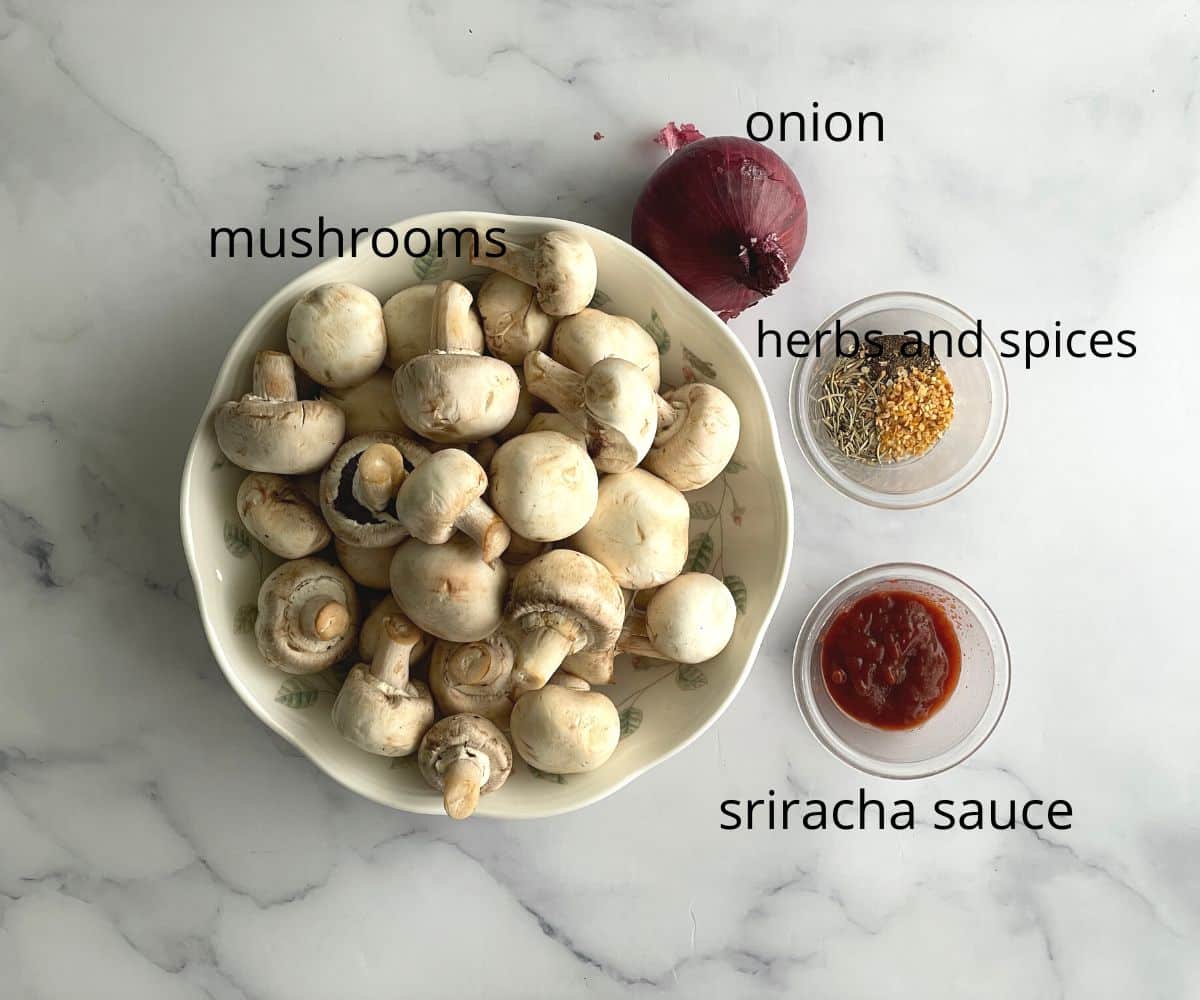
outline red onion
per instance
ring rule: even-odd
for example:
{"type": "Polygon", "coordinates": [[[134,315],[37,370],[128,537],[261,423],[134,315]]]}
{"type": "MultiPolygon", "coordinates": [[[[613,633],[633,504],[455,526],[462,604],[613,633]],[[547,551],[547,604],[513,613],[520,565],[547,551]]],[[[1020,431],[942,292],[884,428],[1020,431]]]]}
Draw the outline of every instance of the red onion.
{"type": "Polygon", "coordinates": [[[723,318],[729,320],[785,283],[803,248],[807,231],[807,208],[804,194],[792,170],[777,154],[754,140],[736,137],[705,137],[691,124],[677,126],[672,121],[659,134],[657,141],[668,148],[669,156],[649,178],[635,206],[632,223],[632,243],[665,268],[681,284],[723,318]]]}

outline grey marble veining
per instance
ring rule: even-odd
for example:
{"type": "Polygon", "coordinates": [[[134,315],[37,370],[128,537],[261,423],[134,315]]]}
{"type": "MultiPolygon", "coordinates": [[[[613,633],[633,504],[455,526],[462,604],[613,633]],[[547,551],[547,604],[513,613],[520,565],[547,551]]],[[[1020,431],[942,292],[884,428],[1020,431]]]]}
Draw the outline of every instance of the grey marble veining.
{"type": "MultiPolygon", "coordinates": [[[[6,0],[0,7],[0,721],[0,997],[253,998],[530,996],[1187,998],[1200,995],[1200,761],[1195,742],[1196,468],[1196,219],[1200,217],[1197,11],[1189,3],[852,5],[563,3],[151,4],[6,0]],[[568,216],[626,236],[633,198],[662,153],[647,140],[668,119],[691,120],[709,134],[741,132],[749,111],[804,110],[816,99],[824,108],[883,112],[884,144],[778,144],[807,189],[810,241],[792,282],[732,327],[751,346],[758,318],[775,327],[809,327],[845,301],[895,286],[946,296],[998,328],[1063,324],[1137,329],[1137,358],[1009,364],[1012,415],[1001,453],[970,490],[934,509],[897,515],[855,507],[818,483],[789,439],[785,445],[797,510],[797,548],[787,592],[750,680],[725,716],[695,745],[590,810],[538,823],[452,822],[388,812],[338,788],[258,723],[231,692],[204,643],[178,538],[176,494],[184,451],[220,360],[247,316],[306,261],[210,261],[209,226],[379,225],[443,207],[568,216]],[[789,655],[803,612],[828,585],[856,567],[913,558],[961,573],[996,607],[1014,651],[1014,692],[1000,729],[977,757],[946,775],[908,786],[862,779],[817,748],[792,705],[789,655]],[[860,784],[880,799],[913,798],[921,822],[913,832],[720,831],[721,798],[854,796],[860,784]],[[936,832],[928,824],[935,798],[1069,798],[1077,815],[1071,832],[936,832]]],[[[788,361],[759,364],[785,428],[788,361]]]]}

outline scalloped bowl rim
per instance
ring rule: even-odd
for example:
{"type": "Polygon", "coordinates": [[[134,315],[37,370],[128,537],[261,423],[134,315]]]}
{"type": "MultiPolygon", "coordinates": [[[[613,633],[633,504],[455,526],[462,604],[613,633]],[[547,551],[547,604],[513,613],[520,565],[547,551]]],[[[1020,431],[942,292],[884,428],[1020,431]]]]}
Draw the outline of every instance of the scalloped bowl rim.
{"type": "MultiPolygon", "coordinates": [[[[744,360],[768,416],[770,451],[776,465],[768,477],[779,481],[784,504],[785,535],[781,562],[775,567],[776,583],[759,627],[751,640],[748,655],[728,693],[691,734],[632,769],[612,784],[573,801],[534,812],[513,813],[492,808],[487,798],[480,801],[477,816],[508,819],[538,819],[576,811],[610,796],[646,772],[686,748],[708,730],[727,709],[748,678],[779,603],[790,572],[794,531],[794,508],[776,418],[767,389],[748,349],[712,311],[678,283],[667,271],[635,247],[602,229],[559,218],[463,210],[427,213],[397,222],[388,227],[399,232],[416,227],[429,229],[471,223],[509,223],[520,226],[570,229],[585,232],[590,240],[609,244],[618,252],[635,257],[681,299],[692,303],[712,335],[725,340],[744,360]]],[[[291,280],[269,297],[249,318],[227,350],[190,443],[181,478],[180,505],[181,536],[201,620],[210,649],[229,684],[256,717],[335,782],[380,805],[414,814],[444,815],[439,798],[433,795],[418,803],[400,805],[377,794],[323,760],[277,722],[244,683],[216,631],[197,568],[194,537],[189,517],[192,477],[200,446],[215,407],[225,400],[218,390],[235,366],[242,364],[246,344],[255,336],[264,319],[284,301],[312,287],[323,271],[333,271],[344,258],[336,257],[323,260],[291,280]]]]}

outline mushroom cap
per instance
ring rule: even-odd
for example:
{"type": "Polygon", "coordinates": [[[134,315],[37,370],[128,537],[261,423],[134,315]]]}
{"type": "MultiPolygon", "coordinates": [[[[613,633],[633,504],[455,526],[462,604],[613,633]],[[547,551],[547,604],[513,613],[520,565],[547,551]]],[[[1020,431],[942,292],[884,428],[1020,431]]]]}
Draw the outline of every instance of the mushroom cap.
{"type": "Polygon", "coordinates": [[[536,618],[565,615],[579,622],[585,633],[585,641],[574,652],[589,648],[606,648],[615,645],[623,623],[625,610],[624,599],[620,589],[604,566],[585,554],[567,549],[556,549],[535,558],[518,569],[513,580],[506,616],[509,621],[518,622],[530,615],[536,618]]]}
{"type": "Polygon", "coordinates": [[[642,370],[637,365],[620,358],[610,357],[597,362],[587,373],[584,383],[584,404],[588,417],[589,449],[598,470],[604,472],[624,472],[637,466],[648,452],[654,440],[658,421],[657,400],[654,391],[642,370]]]}
{"type": "Polygon", "coordinates": [[[598,362],[607,357],[617,357],[629,361],[641,369],[654,390],[660,386],[660,356],[658,345],[640,324],[628,317],[608,314],[600,310],[588,307],[575,314],[560,319],[554,329],[551,353],[556,361],[584,375],[598,362]]]}
{"type": "Polygon", "coordinates": [[[341,443],[345,432],[345,416],[335,404],[321,400],[277,400],[247,395],[239,400],[223,403],[214,414],[214,427],[218,444],[224,454],[238,466],[249,471],[291,475],[317,471],[325,465],[341,443]]]}
{"type": "Polygon", "coordinates": [[[367,508],[355,498],[352,491],[355,470],[361,454],[373,444],[391,444],[404,456],[406,469],[425,459],[429,453],[419,444],[401,435],[385,432],[374,432],[353,437],[339,448],[322,475],[320,486],[320,504],[322,512],[335,537],[348,544],[364,548],[383,548],[397,545],[410,534],[407,529],[390,511],[378,513],[367,508]]]}
{"type": "Polygon", "coordinates": [[[537,302],[533,288],[497,270],[490,274],[481,287],[476,302],[482,318],[484,337],[490,354],[514,366],[519,365],[530,350],[541,349],[550,338],[555,321],[543,311],[537,302]]]}
{"type": "MultiPolygon", "coordinates": [[[[383,306],[383,316],[386,328],[387,344],[385,364],[395,370],[411,359],[427,352],[430,348],[432,331],[433,304],[436,291],[436,283],[424,283],[406,288],[391,296],[383,306]]],[[[483,338],[480,332],[478,350],[483,351],[483,338]]]]}
{"type": "Polygon", "coordinates": [[[338,282],[321,285],[305,293],[292,308],[287,325],[287,340],[289,349],[298,366],[320,385],[335,388],[347,388],[361,384],[380,368],[386,354],[387,340],[381,305],[375,295],[363,288],[349,283],[338,282]]]}
{"type": "Polygon", "coordinates": [[[393,390],[404,423],[415,432],[437,442],[451,443],[473,441],[497,434],[507,426],[515,414],[520,393],[520,383],[512,366],[498,359],[479,355],[433,352],[412,359],[395,372],[393,390]]]}
{"type": "Polygon", "coordinates": [[[555,411],[542,411],[534,413],[524,433],[530,433],[544,431],[554,431],[567,437],[585,449],[587,445],[587,436],[583,428],[569,418],[555,411]]]}
{"type": "Polygon", "coordinates": [[[436,703],[444,714],[472,713],[486,717],[497,725],[506,728],[512,706],[510,691],[514,656],[512,646],[500,630],[483,640],[460,644],[439,640],[434,646],[429,669],[429,681],[436,703]],[[477,682],[465,682],[452,675],[450,668],[455,665],[469,668],[484,676],[477,682]]]}
{"type": "Polygon", "coordinates": [[[457,642],[471,642],[489,636],[500,623],[508,580],[507,568],[498,560],[484,562],[479,546],[467,536],[457,533],[443,544],[432,545],[413,538],[403,543],[397,551],[390,570],[392,592],[402,611],[422,630],[438,637],[457,642]]]}
{"type": "Polygon", "coordinates": [[[317,507],[291,480],[276,474],[254,472],[246,476],[239,488],[236,501],[238,513],[247,530],[271,552],[285,559],[298,559],[318,551],[330,543],[331,534],[317,507]]]}
{"type": "Polygon", "coordinates": [[[689,383],[665,394],[664,400],[683,413],[672,425],[658,432],[645,460],[646,467],[682,491],[701,489],[718,476],[731,459],[738,443],[740,431],[740,418],[735,405],[729,396],[714,386],[703,383],[689,383]]]}
{"type": "Polygon", "coordinates": [[[427,686],[419,681],[409,681],[404,688],[396,687],[372,675],[363,663],[352,668],[336,698],[332,713],[334,725],[345,738],[367,752],[388,757],[400,757],[412,754],[435,719],[434,704],[427,686]]]}
{"type": "Polygon", "coordinates": [[[589,243],[580,235],[572,231],[556,230],[541,235],[534,248],[537,297],[540,307],[549,315],[559,317],[577,313],[588,305],[595,294],[597,278],[597,264],[595,255],[589,243]]]}
{"type": "Polygon", "coordinates": [[[513,531],[532,541],[551,542],[563,539],[580,530],[594,514],[597,500],[598,480],[595,467],[583,448],[566,436],[551,430],[520,435],[502,444],[491,461],[490,494],[492,505],[513,531]]]}
{"type": "Polygon", "coordinates": [[[370,589],[387,591],[390,587],[390,564],[398,545],[379,547],[363,547],[351,545],[336,538],[334,542],[336,555],[341,566],[357,584],[370,589]]]}
{"type": "Polygon", "coordinates": [[[362,434],[381,431],[401,433],[405,428],[392,392],[392,373],[387,370],[379,370],[359,385],[345,389],[323,389],[320,398],[339,407],[345,415],[347,437],[354,437],[362,434]]]}
{"type": "Polygon", "coordinates": [[[469,756],[478,762],[486,761],[486,779],[479,790],[481,794],[491,793],[503,785],[511,772],[513,763],[512,749],[506,737],[492,721],[477,714],[461,713],[441,719],[424,734],[418,753],[418,766],[426,782],[435,789],[442,790],[444,786],[444,773],[450,762],[463,756],[469,756]]]}
{"type": "Polygon", "coordinates": [[[354,584],[343,570],[322,560],[310,557],[283,563],[266,578],[260,588],[255,633],[260,652],[268,661],[288,673],[295,674],[317,673],[342,659],[354,648],[359,617],[359,603],[354,584]],[[348,612],[350,625],[342,634],[326,639],[308,634],[302,626],[302,613],[307,604],[317,599],[342,604],[348,612]]]}
{"type": "Polygon", "coordinates": [[[560,668],[550,680],[551,684],[561,675],[565,675],[563,682],[569,684],[566,678],[573,677],[588,685],[601,685],[614,683],[616,648],[589,650],[572,654],[565,658],[560,668]]]}
{"type": "Polygon", "coordinates": [[[455,523],[471,503],[481,496],[487,487],[488,478],[480,464],[466,452],[458,449],[446,449],[434,453],[414,468],[401,485],[396,498],[397,517],[403,522],[412,536],[429,544],[440,544],[448,540],[455,530],[455,523]]]}
{"type": "Polygon", "coordinates": [[[606,695],[593,691],[582,691],[563,685],[549,684],[544,687],[522,695],[515,704],[510,723],[513,747],[526,762],[541,771],[554,774],[571,774],[593,770],[606,762],[615,750],[620,737],[620,722],[617,708],[606,695]]]}
{"type": "Polygon", "coordinates": [[[736,603],[730,591],[721,580],[707,574],[686,572],[659,589],[648,605],[645,622],[647,637],[656,650],[668,659],[681,663],[699,663],[713,658],[724,649],[732,637],[737,615],[736,603]]]}
{"type": "Polygon", "coordinates": [[[519,368],[517,372],[520,385],[517,406],[513,416],[507,425],[496,433],[495,437],[502,442],[526,431],[537,412],[540,401],[530,392],[523,382],[519,368]]]}
{"type": "Polygon", "coordinates": [[[627,472],[606,476],[600,479],[596,512],[588,523],[568,543],[600,562],[621,588],[640,590],[662,584],[679,575],[686,563],[689,540],[690,510],[687,500],[676,488],[643,469],[637,468],[627,472]]]}
{"type": "Polygon", "coordinates": [[[561,667],[547,682],[548,685],[557,685],[578,691],[591,691],[591,684],[581,676],[572,673],[561,667]]]}

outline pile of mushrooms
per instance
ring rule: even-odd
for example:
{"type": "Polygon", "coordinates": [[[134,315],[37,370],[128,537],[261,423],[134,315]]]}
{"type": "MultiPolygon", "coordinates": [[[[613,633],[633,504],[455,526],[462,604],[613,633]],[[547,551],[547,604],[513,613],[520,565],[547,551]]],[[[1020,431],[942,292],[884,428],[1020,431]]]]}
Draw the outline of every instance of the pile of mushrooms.
{"type": "Polygon", "coordinates": [[[593,687],[613,683],[615,657],[622,652],[691,664],[717,656],[732,636],[736,610],[731,592],[713,576],[685,572],[690,509],[683,492],[702,488],[720,474],[737,446],[740,420],[730,397],[709,384],[661,387],[658,346],[636,321],[592,308],[598,267],[590,244],[576,233],[551,230],[527,246],[507,242],[501,258],[471,257],[493,271],[477,292],[451,280],[405,288],[383,303],[369,290],[342,282],[312,288],[290,310],[286,351],[258,353],[248,394],[219,408],[214,419],[217,442],[228,459],[248,472],[237,493],[237,510],[248,532],[283,561],[261,584],[255,634],[263,658],[281,671],[304,675],[356,660],[333,704],[332,721],[342,735],[366,752],[388,757],[414,756],[423,779],[442,794],[447,815],[463,819],[508,779],[516,755],[541,772],[568,774],[594,770],[611,758],[621,733],[614,701],[593,687]],[[297,373],[316,387],[302,399],[297,373]]]}

